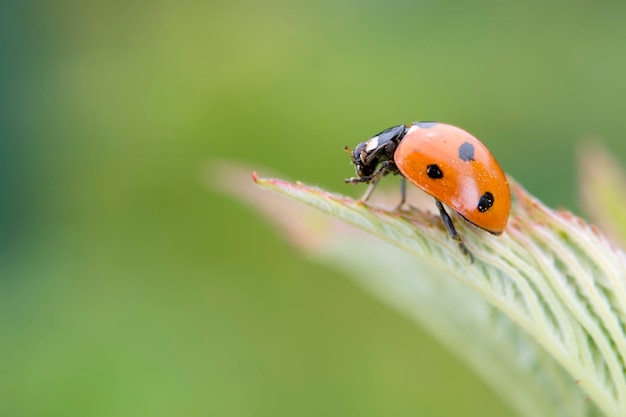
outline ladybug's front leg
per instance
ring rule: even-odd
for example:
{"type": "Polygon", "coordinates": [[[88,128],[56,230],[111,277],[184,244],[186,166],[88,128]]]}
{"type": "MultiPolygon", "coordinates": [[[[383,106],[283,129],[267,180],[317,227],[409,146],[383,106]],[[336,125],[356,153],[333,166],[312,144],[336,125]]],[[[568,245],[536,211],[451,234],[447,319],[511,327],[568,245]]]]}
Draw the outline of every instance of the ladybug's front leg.
{"type": "Polygon", "coordinates": [[[368,200],[376,186],[381,177],[393,171],[390,167],[395,168],[395,166],[389,161],[383,161],[380,165],[372,175],[368,176],[359,177],[355,177],[344,179],[345,183],[368,183],[370,184],[368,188],[363,196],[359,201],[365,202],[368,200]]]}

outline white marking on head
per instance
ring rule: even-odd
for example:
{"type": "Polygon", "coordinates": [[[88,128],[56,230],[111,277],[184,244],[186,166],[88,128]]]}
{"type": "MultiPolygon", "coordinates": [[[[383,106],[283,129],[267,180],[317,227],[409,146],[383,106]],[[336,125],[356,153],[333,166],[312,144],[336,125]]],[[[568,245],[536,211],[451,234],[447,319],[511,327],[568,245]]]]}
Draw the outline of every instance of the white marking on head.
{"type": "Polygon", "coordinates": [[[377,148],[378,146],[379,140],[379,136],[375,136],[368,140],[366,146],[365,150],[368,152],[369,152],[377,148]]]}

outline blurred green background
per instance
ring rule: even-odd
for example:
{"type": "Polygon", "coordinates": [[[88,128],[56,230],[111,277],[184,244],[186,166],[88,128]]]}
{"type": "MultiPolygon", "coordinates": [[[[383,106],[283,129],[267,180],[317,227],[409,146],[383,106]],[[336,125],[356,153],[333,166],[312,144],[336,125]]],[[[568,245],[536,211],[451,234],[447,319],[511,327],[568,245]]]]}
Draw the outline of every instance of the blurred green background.
{"type": "Polygon", "coordinates": [[[565,206],[577,211],[575,155],[579,141],[602,137],[622,159],[626,152],[623,136],[623,104],[626,93],[626,3],[605,1],[499,2],[375,1],[134,1],[5,2],[0,11],[0,183],[2,187],[0,251],[0,415],[13,416],[506,416],[513,413],[462,365],[407,320],[366,295],[338,273],[310,262],[282,240],[254,210],[206,186],[215,158],[248,162],[263,174],[264,168],[339,192],[359,196],[363,188],[345,186],[341,179],[354,173],[343,150],[391,125],[418,120],[442,120],[468,129],[489,146],[507,172],[551,206],[565,206]]]}

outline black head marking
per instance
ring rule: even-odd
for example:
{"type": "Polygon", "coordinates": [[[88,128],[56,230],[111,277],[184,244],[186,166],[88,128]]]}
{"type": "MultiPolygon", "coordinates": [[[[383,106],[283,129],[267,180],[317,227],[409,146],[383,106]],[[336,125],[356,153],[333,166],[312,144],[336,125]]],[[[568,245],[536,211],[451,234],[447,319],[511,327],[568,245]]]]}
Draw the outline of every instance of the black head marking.
{"type": "Polygon", "coordinates": [[[404,133],[405,127],[404,125],[399,125],[386,129],[374,136],[379,138],[379,145],[392,140],[398,140],[402,137],[404,133]]]}
{"type": "Polygon", "coordinates": [[[435,164],[432,164],[427,166],[427,168],[426,172],[429,178],[434,179],[439,179],[443,178],[443,173],[439,167],[435,164]]]}
{"type": "Polygon", "coordinates": [[[460,159],[466,162],[469,162],[474,160],[474,153],[475,149],[473,145],[469,142],[465,142],[459,147],[458,151],[460,159]]]}
{"type": "Polygon", "coordinates": [[[494,203],[494,198],[493,194],[489,192],[485,192],[480,198],[478,203],[477,208],[479,212],[483,213],[490,209],[494,203]]]}
{"type": "Polygon", "coordinates": [[[433,127],[438,124],[437,122],[427,121],[421,121],[423,122],[419,122],[413,123],[416,125],[420,127],[421,128],[427,129],[433,127]]]}

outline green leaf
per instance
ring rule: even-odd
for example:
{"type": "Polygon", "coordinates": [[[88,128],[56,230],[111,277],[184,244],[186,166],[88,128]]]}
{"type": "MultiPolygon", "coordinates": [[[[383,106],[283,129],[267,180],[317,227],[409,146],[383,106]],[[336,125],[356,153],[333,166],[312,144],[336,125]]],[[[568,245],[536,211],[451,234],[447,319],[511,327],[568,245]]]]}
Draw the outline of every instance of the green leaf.
{"type": "Polygon", "coordinates": [[[582,203],[586,211],[594,222],[615,241],[626,245],[626,176],[622,168],[605,147],[598,143],[593,145],[588,144],[580,148],[579,155],[580,189],[582,203]]]}
{"type": "MultiPolygon", "coordinates": [[[[626,257],[592,227],[568,212],[549,210],[511,180],[514,199],[510,221],[505,233],[497,238],[460,220],[455,223],[477,261],[471,265],[447,234],[438,217],[429,212],[416,209],[395,211],[369,205],[315,188],[274,179],[260,179],[254,175],[255,182],[262,187],[316,208],[388,242],[384,250],[357,235],[324,229],[326,243],[315,247],[319,259],[341,267],[366,288],[421,323],[472,367],[523,416],[626,416],[626,385],[624,371],[626,360],[626,339],[623,326],[626,310],[626,257]]],[[[307,222],[294,215],[292,221],[307,222]]]]}

